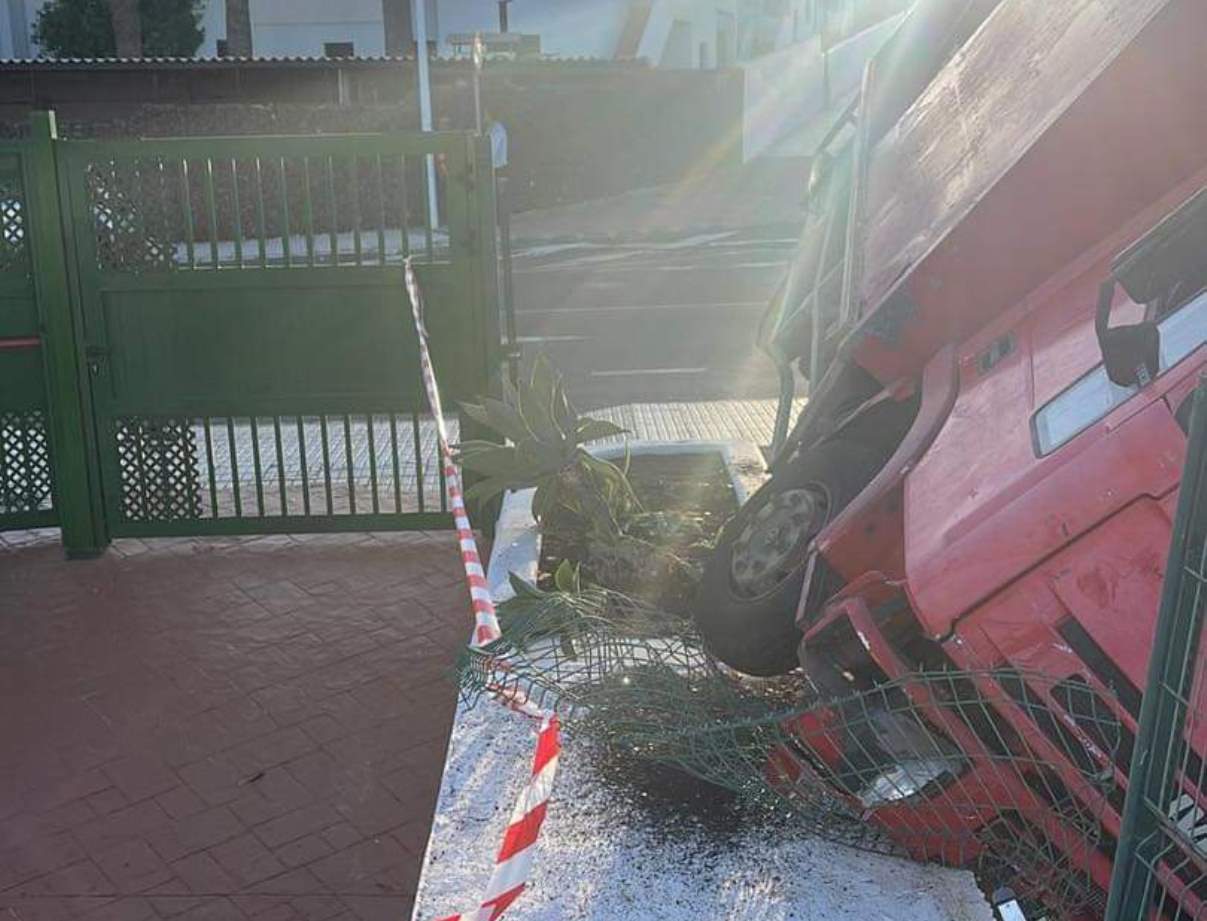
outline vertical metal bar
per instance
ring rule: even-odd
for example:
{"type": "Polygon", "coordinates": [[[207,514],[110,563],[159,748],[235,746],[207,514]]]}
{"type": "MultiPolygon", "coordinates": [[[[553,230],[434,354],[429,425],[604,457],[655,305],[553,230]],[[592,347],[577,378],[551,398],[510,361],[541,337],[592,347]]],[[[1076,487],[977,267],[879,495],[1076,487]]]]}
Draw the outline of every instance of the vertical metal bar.
{"type": "Polygon", "coordinates": [[[156,158],[156,168],[159,191],[159,202],[162,225],[159,230],[165,240],[171,241],[172,253],[172,263],[175,264],[178,256],[174,243],[175,239],[174,224],[174,209],[170,209],[168,194],[168,181],[164,158],[161,156],[156,158]]]}
{"type": "Polygon", "coordinates": [[[403,258],[410,256],[409,239],[408,212],[408,201],[406,181],[406,158],[404,154],[399,154],[399,187],[401,218],[401,232],[400,251],[403,258]]]}
{"type": "Polygon", "coordinates": [[[230,460],[235,517],[242,517],[242,510],[240,481],[238,469],[237,448],[233,418],[228,415],[227,420],[228,448],[230,460]]]}
{"type": "Polygon", "coordinates": [[[303,502],[303,514],[308,517],[311,513],[311,505],[309,493],[308,462],[303,418],[300,413],[296,418],[296,428],[297,432],[303,502]]]}
{"type": "Polygon", "coordinates": [[[398,445],[396,415],[392,410],[389,415],[389,422],[392,470],[394,490],[395,513],[402,513],[402,499],[400,469],[398,454],[398,445]]]}
{"type": "Polygon", "coordinates": [[[281,216],[282,222],[281,235],[283,246],[284,263],[287,268],[292,267],[292,249],[289,201],[287,182],[287,173],[286,158],[280,157],[279,163],[281,178],[281,216]]]}
{"type": "Polygon", "coordinates": [[[374,419],[373,413],[366,414],[368,441],[368,453],[370,469],[371,501],[373,514],[380,512],[378,489],[376,454],[373,425],[374,419]]]}
{"type": "Polygon", "coordinates": [[[253,466],[258,517],[265,517],[264,505],[262,467],[259,442],[257,417],[253,414],[250,418],[250,431],[252,440],[253,466]]]}
{"type": "Polygon", "coordinates": [[[310,166],[310,157],[302,157],[303,163],[304,184],[303,213],[307,259],[307,264],[311,267],[315,266],[314,221],[312,195],[312,180],[310,166]]]}
{"type": "Polygon", "coordinates": [[[196,269],[195,238],[195,233],[193,213],[191,203],[191,185],[187,157],[182,157],[180,161],[183,215],[185,222],[187,265],[191,269],[196,269]]]}
{"type": "Polygon", "coordinates": [[[333,266],[339,264],[338,215],[334,159],[333,155],[328,155],[326,159],[326,172],[330,212],[329,246],[331,251],[331,262],[333,266]]]}
{"type": "Polygon", "coordinates": [[[343,417],[343,425],[345,449],[345,459],[347,467],[346,475],[349,491],[349,508],[350,514],[356,514],[355,484],[351,426],[349,417],[346,413],[343,417]]]}
{"type": "Polygon", "coordinates": [[[379,152],[375,158],[375,184],[377,193],[378,205],[377,243],[378,253],[378,265],[385,265],[385,237],[386,209],[384,179],[381,154],[379,152]]]}
{"type": "Polygon", "coordinates": [[[57,131],[53,112],[35,112],[31,114],[27,157],[22,157],[24,191],[31,219],[27,229],[32,270],[44,324],[43,372],[49,409],[46,419],[54,465],[56,509],[67,556],[95,556],[109,543],[101,488],[103,474],[96,449],[98,438],[96,418],[88,405],[89,381],[78,355],[83,348],[77,337],[78,302],[72,300],[68,274],[70,222],[82,220],[92,227],[92,215],[79,213],[88,206],[86,198],[78,202],[69,198],[71,177],[82,185],[83,163],[56,157],[57,131]],[[75,171],[73,177],[65,176],[68,169],[75,171]]]}
{"type": "Polygon", "coordinates": [[[210,230],[210,249],[213,266],[216,270],[219,265],[218,235],[219,231],[218,216],[213,177],[213,164],[212,159],[206,158],[203,178],[209,216],[210,230]]]}
{"type": "Polygon", "coordinates": [[[219,511],[217,499],[217,493],[216,472],[211,427],[209,416],[203,418],[203,423],[208,474],[208,479],[212,517],[219,518],[219,511]]]}
{"type": "Polygon", "coordinates": [[[434,185],[427,183],[422,183],[424,205],[423,214],[425,237],[425,246],[426,260],[430,262],[434,261],[434,229],[432,225],[432,207],[431,196],[434,185]]]}
{"type": "Polygon", "coordinates": [[[510,207],[506,182],[500,179],[496,184],[500,252],[499,257],[502,267],[502,299],[504,310],[505,327],[508,343],[508,373],[513,386],[518,386],[521,357],[516,325],[510,222],[510,207]]]}
{"type": "Polygon", "coordinates": [[[289,515],[284,465],[282,435],[279,415],[273,415],[274,437],[281,509],[282,516],[289,515]]]}
{"type": "Polygon", "coordinates": [[[326,500],[326,511],[329,516],[334,515],[333,502],[327,421],[326,414],[319,416],[321,441],[324,483],[326,500]]]}
{"type": "Polygon", "coordinates": [[[418,411],[412,411],[413,433],[413,444],[416,478],[416,485],[418,501],[418,511],[421,513],[425,511],[425,489],[423,476],[422,443],[422,437],[421,426],[418,411]]]}
{"type": "Polygon", "coordinates": [[[232,204],[233,234],[236,250],[236,265],[240,268],[244,267],[241,205],[238,188],[238,171],[236,159],[232,157],[230,161],[232,185],[232,204]]]}
{"type": "Polygon", "coordinates": [[[261,163],[261,159],[257,156],[254,161],[254,169],[257,216],[257,243],[259,264],[262,269],[267,266],[267,260],[266,241],[267,237],[261,163]]]}
{"type": "Polygon", "coordinates": [[[1155,865],[1162,838],[1171,833],[1163,830],[1164,811],[1179,788],[1166,759],[1156,753],[1161,745],[1169,751],[1182,742],[1188,709],[1183,701],[1191,696],[1195,671],[1183,665],[1178,675],[1170,676],[1170,670],[1184,654],[1197,660],[1203,620],[1207,613],[1202,604],[1186,604],[1182,595],[1188,575],[1193,578],[1186,564],[1194,540],[1206,543],[1202,525],[1207,507],[1207,381],[1203,381],[1195,393],[1186,459],[1180,486],[1177,509],[1134,748],[1105,921],[1125,921],[1145,917],[1152,885],[1155,881],[1155,865]],[[1171,676],[1175,682],[1164,687],[1171,676]]]}
{"type": "Polygon", "coordinates": [[[361,215],[360,200],[361,196],[359,158],[354,154],[350,157],[352,216],[354,259],[354,264],[360,266],[362,262],[361,215]]]}
{"type": "MultiPolygon", "coordinates": [[[[144,455],[139,457],[137,465],[127,468],[127,472],[133,473],[136,478],[136,486],[138,494],[140,507],[148,509],[148,463],[150,459],[144,455]]],[[[153,420],[138,419],[136,424],[142,425],[153,420]]]]}
{"type": "Polygon", "coordinates": [[[439,448],[437,451],[436,464],[438,475],[440,502],[440,507],[441,511],[448,511],[448,502],[446,480],[444,458],[439,455],[439,448]]]}

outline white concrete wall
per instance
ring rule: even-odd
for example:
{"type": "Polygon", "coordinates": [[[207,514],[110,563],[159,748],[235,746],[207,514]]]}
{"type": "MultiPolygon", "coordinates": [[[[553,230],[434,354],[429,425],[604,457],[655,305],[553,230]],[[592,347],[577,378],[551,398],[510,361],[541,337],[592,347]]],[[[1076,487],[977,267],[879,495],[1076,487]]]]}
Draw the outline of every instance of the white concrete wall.
{"type": "MultiPolygon", "coordinates": [[[[824,111],[827,105],[820,37],[815,36],[806,41],[743,64],[745,79],[745,95],[743,113],[743,158],[746,162],[764,153],[787,136],[804,128],[824,111]]],[[[903,14],[891,18],[858,34],[835,46],[829,51],[829,75],[832,104],[859,88],[865,64],[885,42],[902,20],[903,14]]]]}

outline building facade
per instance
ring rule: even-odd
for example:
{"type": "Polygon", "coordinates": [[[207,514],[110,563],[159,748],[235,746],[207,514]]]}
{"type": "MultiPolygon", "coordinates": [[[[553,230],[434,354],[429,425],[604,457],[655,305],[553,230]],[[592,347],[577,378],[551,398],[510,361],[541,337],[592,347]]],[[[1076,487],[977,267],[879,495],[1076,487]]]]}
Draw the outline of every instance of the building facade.
{"type": "MultiPolygon", "coordinates": [[[[828,8],[850,5],[858,0],[511,0],[507,6],[509,31],[539,36],[542,54],[561,58],[644,59],[654,66],[670,68],[724,68],[808,38],[816,32],[828,8]]],[[[407,20],[403,31],[409,33],[411,0],[250,0],[253,49],[257,57],[378,57],[395,51],[405,43],[395,40],[395,48],[387,48],[386,21],[388,11],[407,20]]],[[[428,37],[440,55],[454,53],[450,37],[476,32],[494,32],[500,29],[498,0],[426,0],[428,37]]],[[[0,59],[37,58],[41,52],[30,36],[39,9],[48,0],[0,0],[0,59]]],[[[199,0],[198,7],[205,36],[198,57],[223,56],[225,29],[225,0],[199,0]]]]}

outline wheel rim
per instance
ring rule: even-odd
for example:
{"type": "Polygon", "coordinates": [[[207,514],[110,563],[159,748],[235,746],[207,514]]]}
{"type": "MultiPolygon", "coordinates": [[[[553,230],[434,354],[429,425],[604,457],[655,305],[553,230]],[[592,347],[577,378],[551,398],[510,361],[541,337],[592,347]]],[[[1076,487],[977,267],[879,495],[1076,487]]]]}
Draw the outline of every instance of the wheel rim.
{"type": "Polygon", "coordinates": [[[731,556],[731,580],[734,591],[740,598],[755,598],[771,592],[794,574],[802,557],[801,549],[821,528],[827,520],[829,501],[826,491],[818,485],[809,485],[802,488],[786,490],[771,497],[750,519],[733,545],[731,556]]]}

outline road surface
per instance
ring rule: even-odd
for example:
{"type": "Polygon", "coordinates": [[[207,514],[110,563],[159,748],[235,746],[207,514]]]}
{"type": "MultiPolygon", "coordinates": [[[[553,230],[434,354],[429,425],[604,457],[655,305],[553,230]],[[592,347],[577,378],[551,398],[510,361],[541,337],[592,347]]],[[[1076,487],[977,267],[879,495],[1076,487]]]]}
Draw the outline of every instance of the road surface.
{"type": "Polygon", "coordinates": [[[794,249],[797,240],[783,230],[753,229],[698,234],[660,243],[559,243],[514,247],[513,264],[517,332],[527,361],[542,350],[566,376],[572,400],[581,409],[621,403],[768,397],[778,394],[775,369],[754,344],[758,323],[794,249]]]}

